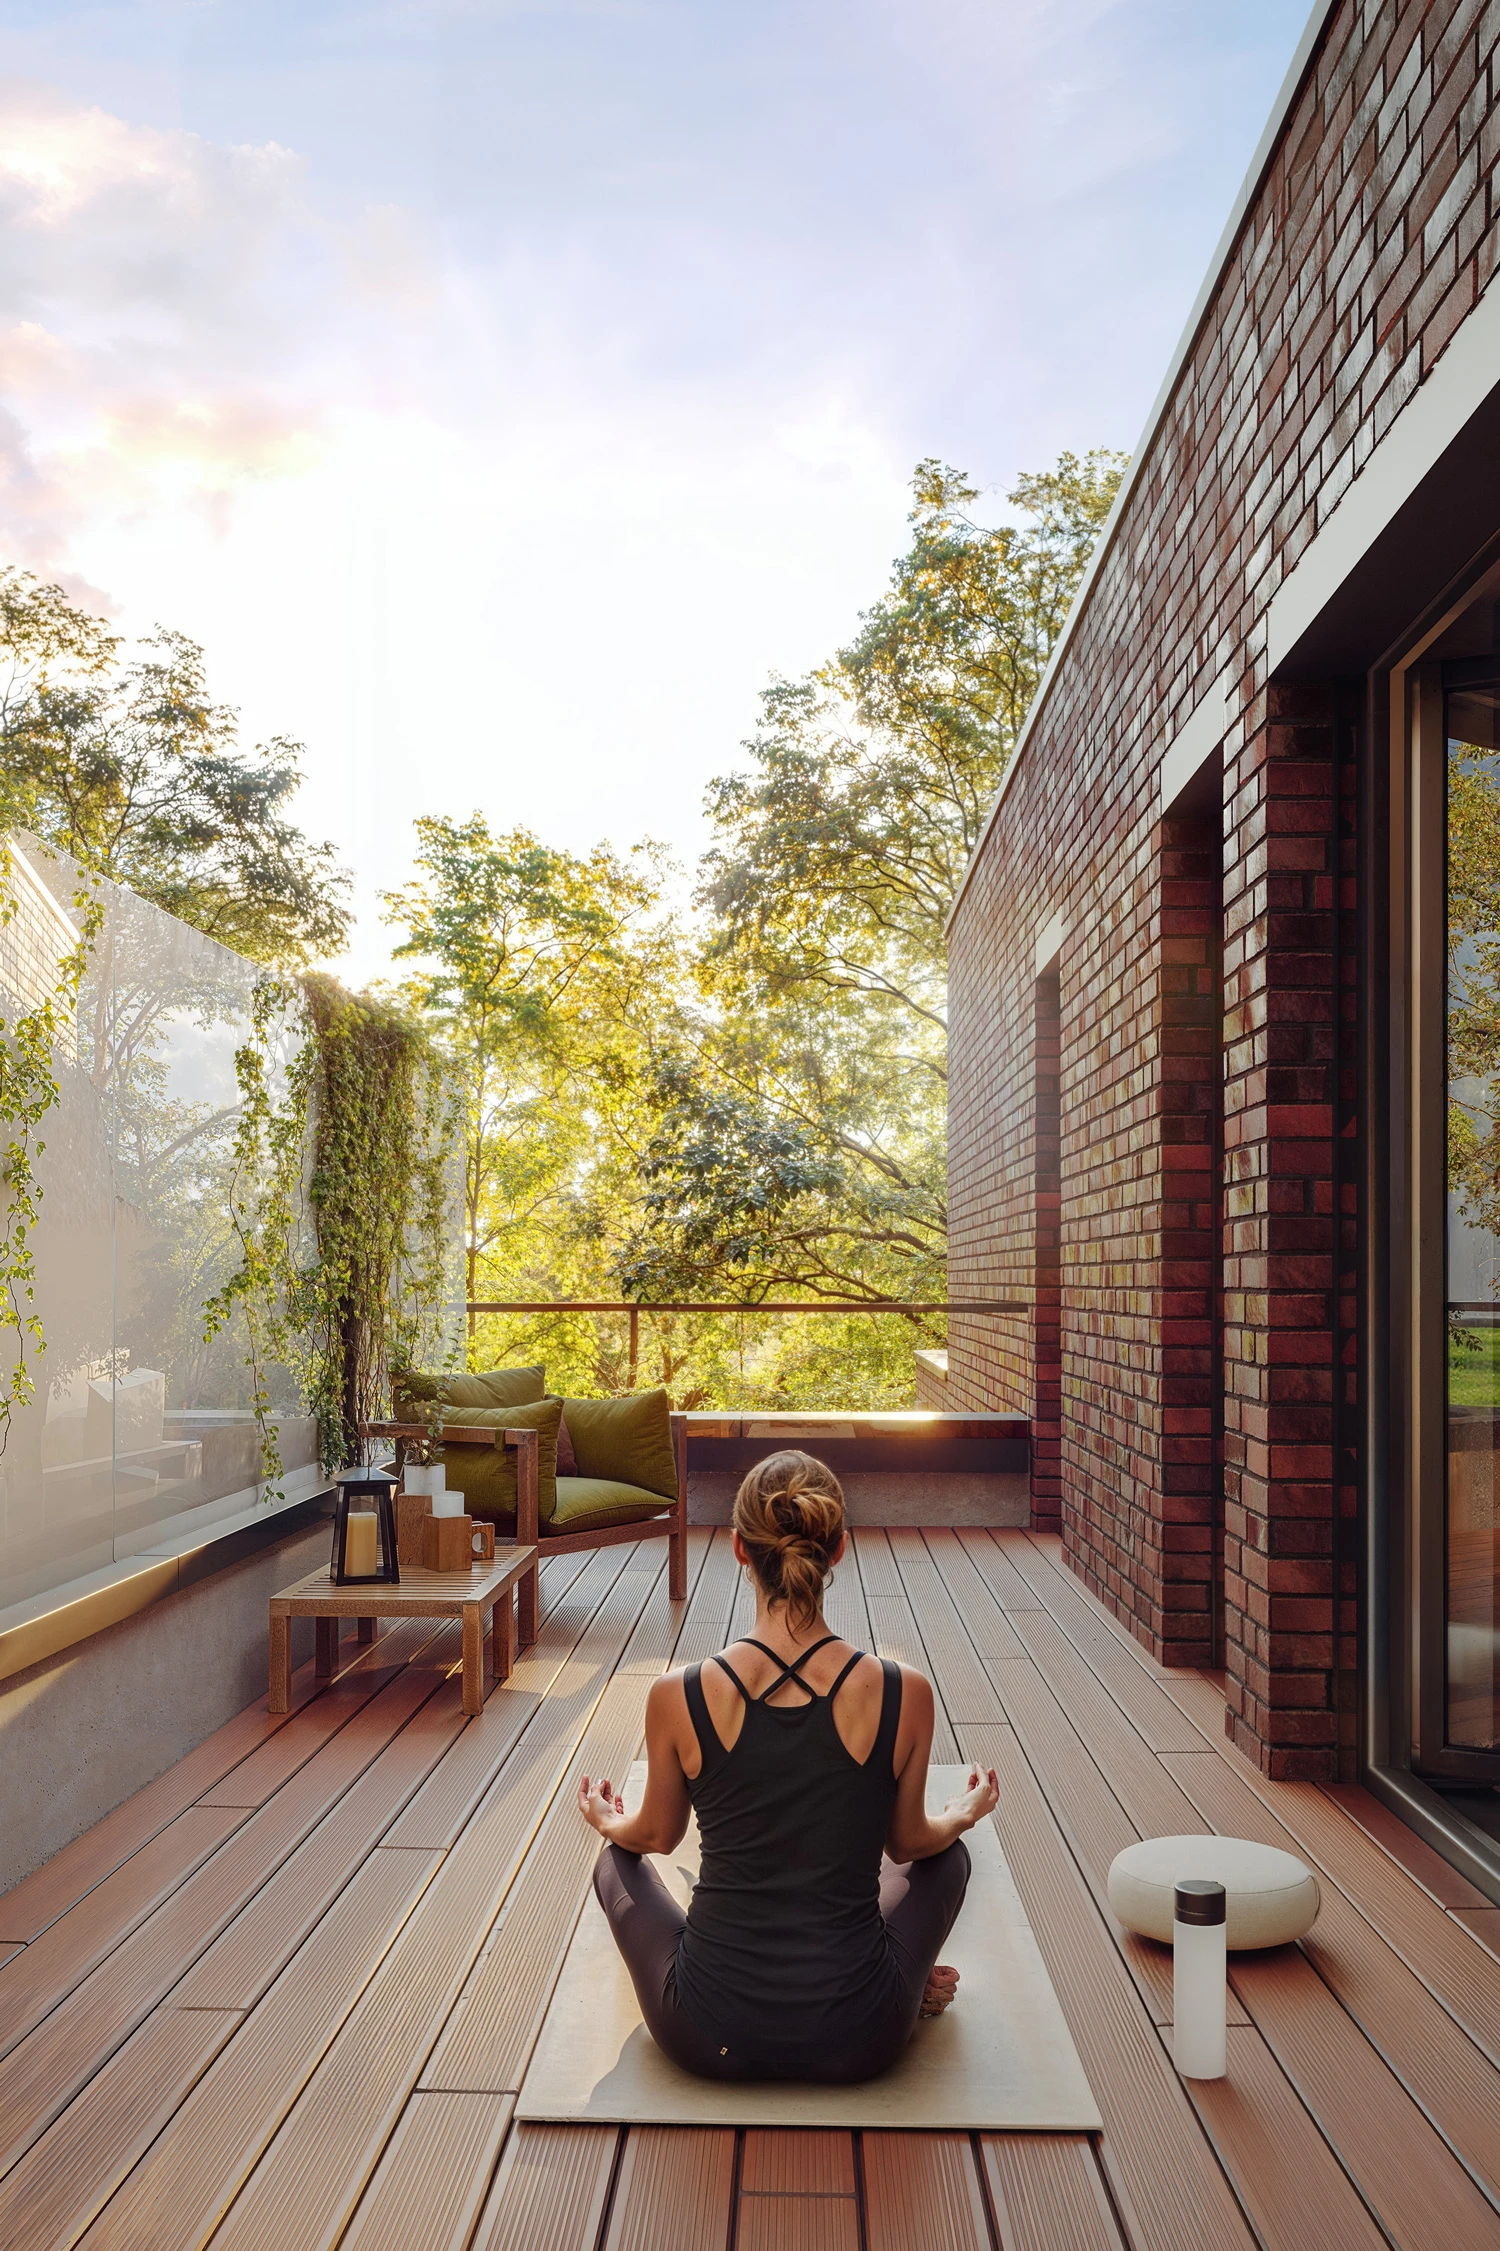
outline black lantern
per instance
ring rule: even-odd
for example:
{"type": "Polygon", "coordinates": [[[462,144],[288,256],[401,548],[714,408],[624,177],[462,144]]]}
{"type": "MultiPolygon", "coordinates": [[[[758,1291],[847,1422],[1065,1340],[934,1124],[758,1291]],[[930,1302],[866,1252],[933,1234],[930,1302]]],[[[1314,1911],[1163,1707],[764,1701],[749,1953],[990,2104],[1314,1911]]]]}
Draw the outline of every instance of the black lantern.
{"type": "Polygon", "coordinates": [[[352,1467],[336,1473],[338,1496],[335,1512],[330,1578],[337,1585],[398,1584],[400,1576],[391,1496],[396,1480],[389,1471],[364,1467],[352,1467]]]}

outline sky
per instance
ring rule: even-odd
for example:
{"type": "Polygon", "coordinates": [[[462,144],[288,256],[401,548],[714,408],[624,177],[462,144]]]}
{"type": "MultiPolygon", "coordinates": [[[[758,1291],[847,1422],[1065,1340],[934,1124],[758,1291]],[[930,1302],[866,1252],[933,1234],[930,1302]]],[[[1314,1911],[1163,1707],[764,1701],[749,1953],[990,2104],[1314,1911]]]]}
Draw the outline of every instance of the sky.
{"type": "Polygon", "coordinates": [[[354,870],[359,923],[344,974],[382,974],[389,957],[378,894],[408,876],[416,814],[473,812],[574,850],[659,838],[688,869],[705,843],[704,785],[739,763],[768,678],[801,674],[848,639],[903,544],[913,464],[935,454],[968,471],[997,518],[1016,472],[1095,445],[1134,446],[1302,29],[1309,0],[246,0],[0,0],[0,556],[59,582],[133,637],[165,623],[204,645],[214,694],[240,708],[245,742],[290,735],[307,746],[298,817],[354,870]]]}

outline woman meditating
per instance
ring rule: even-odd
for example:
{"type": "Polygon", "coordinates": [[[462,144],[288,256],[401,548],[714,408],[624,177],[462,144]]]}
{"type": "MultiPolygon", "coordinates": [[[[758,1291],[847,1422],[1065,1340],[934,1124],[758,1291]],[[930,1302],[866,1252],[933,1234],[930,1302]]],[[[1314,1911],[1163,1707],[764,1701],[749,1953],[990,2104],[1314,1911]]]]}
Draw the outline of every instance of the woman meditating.
{"type": "Polygon", "coordinates": [[[821,1611],[825,1581],[845,1550],[842,1490],[828,1467],[797,1451],[763,1461],[742,1483],[733,1510],[733,1554],[753,1580],[756,1630],[704,1665],[670,1673],[653,1685],[647,1703],[648,1776],[640,1811],[629,1815],[609,1781],[580,1780],[579,1809],[606,1840],[593,1880],[655,2042],[679,2066],[707,2078],[860,2081],[886,2070],[909,2041],[919,2013],[937,2014],[954,1999],[958,1974],[936,1960],[963,1902],[971,1862],[961,1837],[998,1803],[996,1775],[971,1768],[966,1792],[930,1819],[924,1797],[934,1722],[933,1689],[918,1670],[857,1652],[828,1630],[821,1611]],[[702,1871],[686,1915],[643,1854],[670,1852],[684,1836],[691,1808],[699,1820],[702,1871]]]}

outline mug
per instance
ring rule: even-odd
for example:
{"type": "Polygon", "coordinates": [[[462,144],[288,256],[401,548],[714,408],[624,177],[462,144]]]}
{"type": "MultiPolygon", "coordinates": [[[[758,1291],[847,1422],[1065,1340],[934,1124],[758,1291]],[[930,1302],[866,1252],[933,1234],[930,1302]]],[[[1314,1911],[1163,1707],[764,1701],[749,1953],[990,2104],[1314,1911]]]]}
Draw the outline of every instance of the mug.
{"type": "Polygon", "coordinates": [[[492,1561],[495,1553],[495,1525],[487,1520],[474,1519],[471,1528],[471,1556],[475,1561],[492,1561]]]}

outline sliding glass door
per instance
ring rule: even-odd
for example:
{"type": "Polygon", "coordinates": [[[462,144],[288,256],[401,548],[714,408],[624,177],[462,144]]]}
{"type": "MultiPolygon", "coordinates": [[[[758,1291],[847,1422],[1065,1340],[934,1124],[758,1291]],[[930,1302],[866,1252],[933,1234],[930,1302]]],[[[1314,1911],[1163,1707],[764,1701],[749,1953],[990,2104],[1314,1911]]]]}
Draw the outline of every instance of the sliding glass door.
{"type": "MultiPolygon", "coordinates": [[[[1442,1554],[1444,1748],[1462,1754],[1494,1754],[1500,1744],[1500,1620],[1497,1616],[1500,1532],[1497,1522],[1497,1433],[1500,1429],[1500,655],[1484,652],[1443,660],[1445,1047],[1444,1187],[1445,1325],[1444,1388],[1445,1481],[1442,1554]]],[[[1494,603],[1485,600],[1466,621],[1468,639],[1493,637],[1494,603]]]]}

